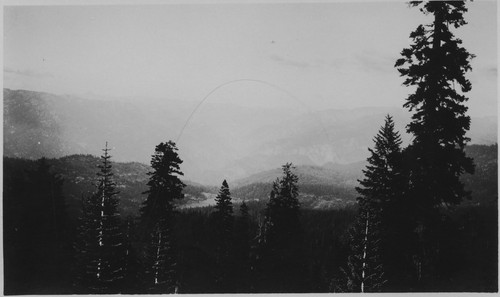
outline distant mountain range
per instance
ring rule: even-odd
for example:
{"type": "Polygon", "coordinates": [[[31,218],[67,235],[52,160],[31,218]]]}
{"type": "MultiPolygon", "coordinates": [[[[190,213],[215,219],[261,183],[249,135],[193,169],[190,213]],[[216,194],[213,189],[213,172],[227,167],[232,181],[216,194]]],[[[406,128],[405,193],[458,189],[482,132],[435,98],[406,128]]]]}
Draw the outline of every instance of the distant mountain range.
{"type": "MultiPolygon", "coordinates": [[[[218,186],[225,178],[231,183],[243,185],[249,176],[277,168],[289,161],[298,166],[304,166],[311,175],[317,175],[327,168],[334,169],[348,164],[362,162],[368,155],[367,148],[373,145],[372,140],[388,113],[392,115],[405,143],[409,143],[410,137],[404,133],[404,127],[409,121],[409,115],[403,108],[362,108],[347,110],[328,110],[318,111],[298,110],[285,106],[281,108],[253,108],[221,103],[206,102],[198,109],[191,119],[187,121],[198,102],[167,100],[143,101],[139,99],[108,100],[88,99],[22,90],[4,89],[4,156],[36,159],[41,157],[58,158],[74,154],[86,154],[99,155],[106,140],[113,148],[112,153],[115,160],[121,162],[133,161],[148,164],[155,147],[158,143],[170,140],[177,141],[180,156],[184,161],[182,168],[186,179],[209,185],[218,186]]],[[[477,144],[491,144],[497,142],[497,118],[493,117],[473,118],[468,136],[477,144]]]]}

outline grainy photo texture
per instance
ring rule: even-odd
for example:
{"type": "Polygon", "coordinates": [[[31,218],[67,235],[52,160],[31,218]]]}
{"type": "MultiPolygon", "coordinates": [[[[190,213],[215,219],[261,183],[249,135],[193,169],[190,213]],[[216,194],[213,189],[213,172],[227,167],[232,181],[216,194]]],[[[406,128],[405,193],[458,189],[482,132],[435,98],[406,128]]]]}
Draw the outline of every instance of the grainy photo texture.
{"type": "Polygon", "coordinates": [[[3,7],[3,282],[5,295],[106,294],[433,292],[498,292],[497,1],[418,1],[220,2],[200,1],[154,3],[76,3],[19,5],[9,0],[3,7]]]}

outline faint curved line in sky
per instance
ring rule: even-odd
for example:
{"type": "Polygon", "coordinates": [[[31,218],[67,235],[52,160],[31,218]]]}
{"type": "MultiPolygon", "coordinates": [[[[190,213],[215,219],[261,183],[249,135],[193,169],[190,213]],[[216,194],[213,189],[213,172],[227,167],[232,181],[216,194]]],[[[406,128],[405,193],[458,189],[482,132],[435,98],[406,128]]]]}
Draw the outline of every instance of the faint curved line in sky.
{"type": "MultiPolygon", "coordinates": [[[[255,79],[235,79],[237,80],[232,80],[221,84],[217,86],[213,89],[198,103],[189,116],[183,126],[175,142],[178,143],[184,132],[186,128],[196,112],[207,99],[214,93],[221,88],[230,84],[241,82],[254,82],[264,84],[280,91],[286,94],[307,109],[309,115],[313,115],[312,114],[308,106],[291,93],[288,91],[276,85],[263,80],[255,79]]],[[[322,129],[325,134],[329,140],[329,135],[324,127],[323,123],[321,118],[317,118],[319,121],[322,129]]]]}

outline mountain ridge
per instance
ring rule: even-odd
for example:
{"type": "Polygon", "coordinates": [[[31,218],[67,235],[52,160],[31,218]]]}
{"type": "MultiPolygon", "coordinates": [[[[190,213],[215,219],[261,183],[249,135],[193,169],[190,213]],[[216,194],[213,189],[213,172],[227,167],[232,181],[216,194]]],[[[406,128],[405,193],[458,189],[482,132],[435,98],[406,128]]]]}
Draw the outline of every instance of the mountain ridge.
{"type": "MultiPolygon", "coordinates": [[[[183,164],[186,179],[217,187],[224,178],[232,182],[259,172],[276,168],[287,162],[297,165],[322,166],[329,163],[348,164],[365,160],[369,156],[368,148],[373,145],[373,139],[387,113],[392,114],[405,143],[411,139],[404,131],[410,115],[400,107],[368,107],[345,110],[333,109],[329,110],[296,112],[284,106],[282,110],[236,107],[221,103],[207,102],[198,109],[193,117],[188,120],[195,107],[195,101],[158,100],[149,105],[140,104],[140,100],[92,100],[66,95],[58,95],[22,90],[4,89],[4,156],[36,159],[41,157],[56,158],[73,154],[99,154],[106,140],[113,149],[115,161],[135,161],[147,164],[156,144],[169,140],[177,140],[182,127],[186,127],[177,145],[183,164]]],[[[472,118],[471,130],[468,135],[477,143],[491,144],[496,143],[497,117],[472,118]]]]}

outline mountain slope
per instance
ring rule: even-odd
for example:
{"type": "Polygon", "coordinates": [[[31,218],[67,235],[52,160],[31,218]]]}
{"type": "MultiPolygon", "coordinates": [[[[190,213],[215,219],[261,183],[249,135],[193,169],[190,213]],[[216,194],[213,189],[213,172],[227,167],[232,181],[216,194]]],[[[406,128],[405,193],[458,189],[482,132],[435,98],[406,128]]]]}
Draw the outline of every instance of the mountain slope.
{"type": "MultiPolygon", "coordinates": [[[[169,140],[177,141],[180,158],[185,161],[182,166],[186,179],[218,187],[224,178],[231,182],[250,175],[275,168],[289,162],[299,165],[322,166],[329,163],[347,164],[364,160],[369,156],[367,148],[373,145],[372,140],[387,113],[391,114],[406,143],[410,138],[403,133],[409,120],[409,114],[401,108],[368,107],[345,110],[308,111],[303,108],[299,110],[286,106],[278,108],[256,108],[244,107],[229,103],[207,101],[189,118],[199,102],[172,100],[148,100],[146,105],[140,98],[116,100],[87,99],[21,90],[4,89],[4,156],[36,159],[42,157],[57,158],[73,154],[86,154],[99,155],[106,140],[113,148],[114,160],[122,162],[131,161],[147,163],[157,144],[169,140]]],[[[472,143],[496,144],[497,117],[472,118],[471,130],[468,134],[472,139],[472,143]]]]}

